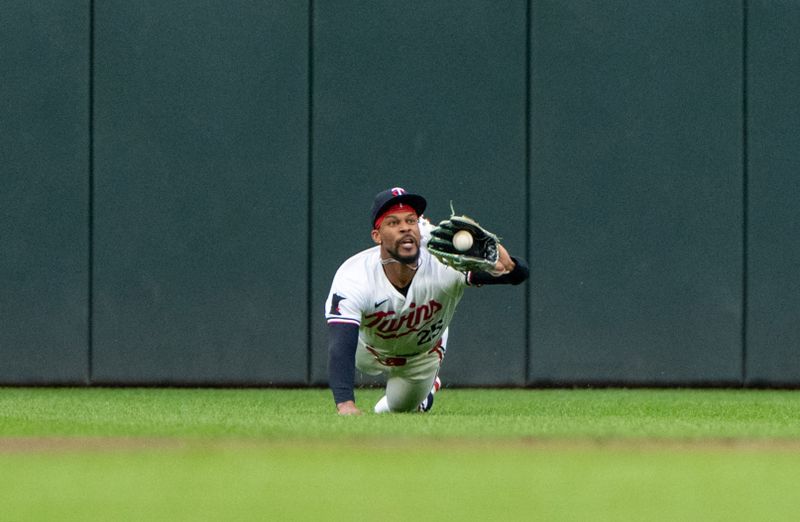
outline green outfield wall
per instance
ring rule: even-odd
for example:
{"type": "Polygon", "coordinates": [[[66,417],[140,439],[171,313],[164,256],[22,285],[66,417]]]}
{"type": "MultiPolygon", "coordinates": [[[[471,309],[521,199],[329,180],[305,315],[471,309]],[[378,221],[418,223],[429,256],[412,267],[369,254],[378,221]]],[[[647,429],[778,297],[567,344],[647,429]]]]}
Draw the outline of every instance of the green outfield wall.
{"type": "Polygon", "coordinates": [[[434,222],[449,215],[451,205],[499,233],[509,250],[530,260],[532,278],[524,286],[468,289],[454,322],[442,376],[452,386],[682,385],[800,386],[800,248],[794,236],[799,218],[800,116],[793,96],[800,77],[800,5],[787,1],[723,0],[696,2],[542,0],[399,2],[386,0],[229,3],[216,0],[144,2],[30,0],[1,5],[0,147],[3,152],[0,233],[0,384],[162,385],[323,385],[327,382],[324,302],[333,273],[346,257],[370,245],[368,214],[373,194],[396,184],[426,195],[434,222]]]}
{"type": "Polygon", "coordinates": [[[743,15],[740,2],[663,2],[658,0],[591,2],[555,0],[534,3],[531,21],[530,221],[528,230],[534,267],[530,293],[531,359],[529,379],[534,382],[614,382],[660,384],[701,382],[738,383],[742,379],[743,147],[743,15]]]}
{"type": "Polygon", "coordinates": [[[797,231],[800,220],[800,111],[795,94],[800,81],[800,55],[795,48],[800,30],[800,5],[785,1],[759,1],[749,6],[748,22],[747,99],[748,114],[746,159],[748,168],[747,199],[747,287],[745,313],[747,328],[746,332],[745,383],[756,385],[778,384],[796,386],[800,379],[800,257],[800,244],[797,231]]]}
{"type": "Polygon", "coordinates": [[[90,2],[20,1],[0,3],[0,147],[2,182],[0,197],[0,380],[4,383],[46,383],[80,384],[89,382],[90,247],[90,101],[90,2]]]}
{"type": "Polygon", "coordinates": [[[94,12],[94,151],[92,379],[104,383],[218,383],[305,382],[308,356],[308,161],[308,8],[297,2],[258,2],[234,7],[227,3],[186,1],[158,2],[97,1],[94,12]]]}

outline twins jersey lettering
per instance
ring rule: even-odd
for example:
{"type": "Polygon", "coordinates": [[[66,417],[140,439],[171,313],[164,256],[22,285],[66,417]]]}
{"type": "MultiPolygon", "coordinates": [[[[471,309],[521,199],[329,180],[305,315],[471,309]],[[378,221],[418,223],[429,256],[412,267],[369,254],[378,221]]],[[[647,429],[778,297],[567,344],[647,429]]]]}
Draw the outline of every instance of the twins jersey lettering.
{"type": "Polygon", "coordinates": [[[405,297],[389,282],[384,272],[380,257],[380,247],[376,246],[359,253],[344,262],[335,275],[325,308],[327,323],[342,323],[358,325],[360,340],[383,356],[409,356],[430,351],[435,347],[450,323],[467,284],[465,275],[439,262],[425,248],[421,246],[417,271],[405,297]]]}

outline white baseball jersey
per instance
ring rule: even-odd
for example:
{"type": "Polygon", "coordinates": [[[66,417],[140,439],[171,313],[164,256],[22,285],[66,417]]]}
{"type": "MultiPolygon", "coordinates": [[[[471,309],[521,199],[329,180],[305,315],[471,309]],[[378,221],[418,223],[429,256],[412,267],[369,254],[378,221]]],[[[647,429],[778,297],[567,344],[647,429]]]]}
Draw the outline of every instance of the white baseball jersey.
{"type": "Polygon", "coordinates": [[[425,247],[421,247],[417,270],[405,297],[390,283],[384,272],[380,257],[380,246],[375,246],[353,256],[343,263],[335,275],[325,308],[327,322],[359,325],[359,336],[361,341],[382,355],[391,356],[409,356],[427,352],[434,348],[451,321],[457,305],[462,297],[467,284],[465,275],[443,264],[430,254],[425,247]]]}

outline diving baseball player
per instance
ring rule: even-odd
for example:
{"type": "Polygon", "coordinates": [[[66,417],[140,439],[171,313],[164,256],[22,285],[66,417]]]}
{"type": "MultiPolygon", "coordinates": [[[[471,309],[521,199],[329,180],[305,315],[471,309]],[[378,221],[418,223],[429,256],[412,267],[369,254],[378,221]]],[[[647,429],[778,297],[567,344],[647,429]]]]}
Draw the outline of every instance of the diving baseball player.
{"type": "Polygon", "coordinates": [[[368,375],[386,374],[386,393],[374,407],[375,413],[429,411],[440,384],[438,373],[446,351],[448,327],[466,287],[490,284],[520,284],[528,278],[528,267],[523,260],[510,256],[493,235],[468,217],[453,216],[433,229],[422,216],[427,204],[423,197],[400,188],[393,188],[376,194],[371,212],[372,238],[376,245],[353,256],[343,263],[335,274],[325,307],[329,333],[329,383],[339,415],[361,414],[355,403],[354,388],[355,368],[368,375]]]}

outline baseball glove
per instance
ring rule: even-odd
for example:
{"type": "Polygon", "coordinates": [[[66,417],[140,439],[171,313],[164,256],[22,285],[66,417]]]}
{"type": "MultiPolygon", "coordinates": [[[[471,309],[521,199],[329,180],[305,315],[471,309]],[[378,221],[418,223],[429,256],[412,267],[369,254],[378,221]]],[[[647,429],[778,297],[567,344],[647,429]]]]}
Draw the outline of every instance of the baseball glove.
{"type": "Polygon", "coordinates": [[[428,242],[428,250],[442,262],[457,270],[465,273],[470,271],[493,272],[498,259],[498,239],[496,235],[483,228],[475,221],[469,217],[453,215],[448,219],[441,222],[430,232],[431,236],[428,242]],[[472,237],[472,246],[462,251],[456,248],[453,242],[454,235],[463,230],[468,231],[472,237]]]}

